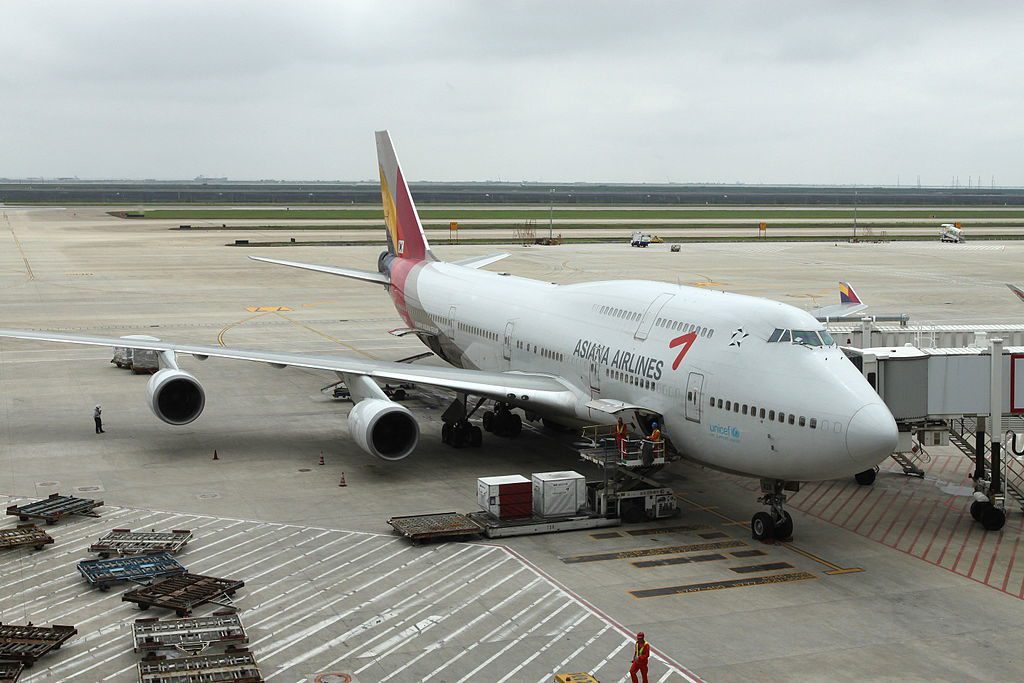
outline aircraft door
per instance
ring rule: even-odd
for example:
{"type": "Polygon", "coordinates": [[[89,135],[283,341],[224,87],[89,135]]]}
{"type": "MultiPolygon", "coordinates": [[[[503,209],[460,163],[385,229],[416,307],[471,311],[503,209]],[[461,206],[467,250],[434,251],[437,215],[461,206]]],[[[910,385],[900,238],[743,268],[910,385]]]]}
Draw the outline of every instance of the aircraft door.
{"type": "Polygon", "coordinates": [[[704,378],[702,373],[691,372],[688,376],[686,391],[685,416],[687,420],[698,423],[701,423],[701,413],[703,404],[702,397],[702,390],[704,378]]]}
{"type": "Polygon", "coordinates": [[[503,358],[507,361],[511,361],[512,349],[512,342],[514,325],[514,321],[508,321],[505,327],[503,343],[503,358]]]}
{"type": "Polygon", "coordinates": [[[643,341],[647,338],[660,311],[673,296],[672,294],[664,293],[657,296],[646,309],[634,334],[635,339],[643,341]]]}
{"type": "Polygon", "coordinates": [[[456,320],[456,306],[451,306],[449,310],[447,323],[448,323],[446,331],[447,336],[454,342],[455,340],[455,333],[457,325],[456,320]]]}
{"type": "Polygon", "coordinates": [[[601,388],[600,375],[601,369],[598,363],[591,361],[590,366],[590,383],[591,397],[596,399],[600,397],[601,388]]]}

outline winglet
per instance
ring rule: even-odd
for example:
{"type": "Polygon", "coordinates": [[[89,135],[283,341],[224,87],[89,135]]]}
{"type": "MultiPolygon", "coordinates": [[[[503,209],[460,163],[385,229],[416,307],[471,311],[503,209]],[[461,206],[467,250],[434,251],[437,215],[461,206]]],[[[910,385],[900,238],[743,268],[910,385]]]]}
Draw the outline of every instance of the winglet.
{"type": "Polygon", "coordinates": [[[388,253],[397,258],[415,260],[436,260],[431,252],[410,191],[402,171],[388,131],[376,131],[376,141],[382,200],[387,231],[388,253]]]}
{"type": "Polygon", "coordinates": [[[1024,303],[1024,292],[1018,287],[1012,284],[1006,283],[1006,286],[1024,303]]]}
{"type": "Polygon", "coordinates": [[[840,281],[839,283],[840,301],[843,304],[861,304],[862,302],[852,287],[849,283],[840,281]]]}

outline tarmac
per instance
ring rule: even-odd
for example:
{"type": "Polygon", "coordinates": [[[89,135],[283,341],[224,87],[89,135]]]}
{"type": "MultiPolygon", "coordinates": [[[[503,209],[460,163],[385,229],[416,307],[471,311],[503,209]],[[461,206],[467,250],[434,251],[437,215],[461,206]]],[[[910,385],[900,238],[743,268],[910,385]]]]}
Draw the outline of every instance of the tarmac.
{"type": "MultiPolygon", "coordinates": [[[[110,528],[193,528],[197,536],[177,558],[192,571],[245,580],[234,599],[266,678],[307,682],[326,672],[354,674],[356,681],[547,681],[555,671],[593,671],[602,682],[627,679],[632,633],[644,629],[654,647],[651,681],[1021,680],[1024,670],[1017,654],[1024,631],[1024,515],[1013,508],[1001,533],[986,533],[969,519],[968,461],[952,447],[931,448],[925,479],[908,478],[890,461],[871,488],[844,481],[810,484],[793,496],[794,542],[768,545],[752,541],[746,523],[756,510],[757,483],[680,463],[657,475],[677,491],[682,515],[662,522],[506,540],[414,546],[390,532],[385,520],[395,515],[474,509],[477,476],[571,469],[597,476],[572,453],[568,436],[530,427],[515,441],[488,436],[481,450],[454,450],[439,444],[444,392],[416,390],[408,401],[424,432],[417,452],[399,463],[376,460],[357,449],[347,434],[347,404],[320,390],[337,379],[328,374],[227,361],[179,359],[207,389],[207,411],[190,426],[172,427],[157,420],[146,405],[145,378],[113,367],[106,349],[0,340],[0,502],[18,502],[58,492],[105,500],[98,519],[73,518],[46,528],[57,542],[41,551],[7,550],[0,553],[0,622],[77,625],[80,635],[30,669],[23,681],[133,680],[130,622],[141,616],[174,616],[158,607],[144,613],[119,599],[124,589],[103,593],[89,587],[74,569],[90,542],[110,528]],[[91,407],[102,403],[107,434],[94,435],[91,407]]],[[[1,209],[0,218],[0,320],[2,326],[112,335],[134,334],[235,347],[399,359],[424,351],[416,340],[386,334],[401,323],[381,287],[248,261],[248,254],[371,269],[381,247],[226,248],[223,234],[169,230],[164,226],[120,220],[92,208],[1,209]]],[[[1024,308],[1003,285],[1018,278],[1024,242],[687,244],[679,254],[662,245],[634,250],[624,243],[551,247],[433,245],[439,257],[454,259],[505,250],[501,270],[557,282],[643,277],[763,296],[806,307],[836,302],[838,280],[850,281],[873,313],[910,313],[914,322],[1022,320],[1024,308]]]]}

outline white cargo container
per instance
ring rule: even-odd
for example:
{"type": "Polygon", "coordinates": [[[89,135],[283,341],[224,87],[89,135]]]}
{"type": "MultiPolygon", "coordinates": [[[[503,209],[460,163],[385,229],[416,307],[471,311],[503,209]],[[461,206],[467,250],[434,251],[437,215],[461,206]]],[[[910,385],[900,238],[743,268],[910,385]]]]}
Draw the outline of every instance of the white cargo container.
{"type": "Polygon", "coordinates": [[[484,511],[500,519],[529,517],[532,511],[531,500],[531,480],[519,474],[511,475],[484,477],[477,480],[478,505],[484,511]]]}
{"type": "Polygon", "coordinates": [[[586,481],[583,475],[573,471],[560,471],[558,472],[534,473],[532,477],[532,499],[534,515],[542,517],[555,517],[575,515],[587,505],[586,481]]]}

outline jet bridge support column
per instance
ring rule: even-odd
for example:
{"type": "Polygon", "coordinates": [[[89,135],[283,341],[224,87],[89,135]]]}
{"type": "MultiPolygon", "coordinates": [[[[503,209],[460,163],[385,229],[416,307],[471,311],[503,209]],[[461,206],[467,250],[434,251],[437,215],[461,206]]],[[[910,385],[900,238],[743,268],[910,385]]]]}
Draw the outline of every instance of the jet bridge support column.
{"type": "Polygon", "coordinates": [[[985,446],[986,416],[976,416],[975,447],[975,470],[973,478],[976,482],[984,481],[985,476],[985,446]]]}
{"type": "Polygon", "coordinates": [[[1003,407],[1002,394],[1002,338],[993,338],[991,346],[991,404],[990,408],[991,418],[991,474],[990,497],[997,506],[1001,507],[1002,498],[1001,482],[1000,453],[1002,434],[1002,411],[1003,407]]]}

